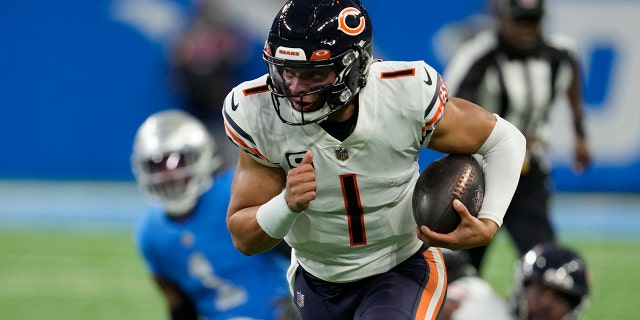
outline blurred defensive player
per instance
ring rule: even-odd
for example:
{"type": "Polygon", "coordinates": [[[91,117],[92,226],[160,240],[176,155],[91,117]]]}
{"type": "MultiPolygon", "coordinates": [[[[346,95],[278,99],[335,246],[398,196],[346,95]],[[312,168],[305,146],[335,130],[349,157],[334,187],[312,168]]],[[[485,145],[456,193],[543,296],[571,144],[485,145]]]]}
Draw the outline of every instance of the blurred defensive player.
{"type": "Polygon", "coordinates": [[[580,257],[578,253],[568,247],[553,243],[547,242],[535,246],[523,256],[516,270],[515,287],[511,302],[516,319],[521,320],[574,320],[579,318],[589,302],[590,284],[590,278],[589,271],[584,260],[580,257]]]}
{"type": "Polygon", "coordinates": [[[215,146],[208,132],[200,121],[182,111],[176,110],[166,110],[152,115],[141,125],[136,134],[131,161],[134,173],[142,192],[159,204],[143,216],[136,229],[137,245],[148,269],[164,296],[172,319],[297,319],[297,311],[293,307],[285,276],[288,259],[274,250],[250,257],[241,254],[233,246],[226,227],[225,215],[229,200],[233,170],[219,174],[213,179],[213,174],[219,164],[215,146]]]}
{"type": "Polygon", "coordinates": [[[471,263],[468,252],[463,250],[457,251],[441,248],[446,266],[448,281],[447,295],[441,320],[473,320],[480,319],[503,320],[512,320],[508,304],[491,286],[487,281],[477,275],[477,271],[471,263]]]}

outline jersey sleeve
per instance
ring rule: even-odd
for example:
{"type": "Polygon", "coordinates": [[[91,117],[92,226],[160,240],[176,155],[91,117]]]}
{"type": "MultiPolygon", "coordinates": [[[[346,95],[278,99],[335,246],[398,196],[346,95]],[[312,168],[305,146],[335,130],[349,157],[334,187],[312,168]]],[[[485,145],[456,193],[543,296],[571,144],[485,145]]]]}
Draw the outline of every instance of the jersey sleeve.
{"type": "Polygon", "coordinates": [[[423,81],[426,87],[436,86],[431,90],[426,90],[427,95],[426,100],[423,121],[421,146],[426,147],[429,143],[436,126],[444,114],[444,109],[449,97],[448,93],[448,89],[442,77],[437,71],[425,63],[422,70],[419,74],[423,77],[423,81]]]}
{"type": "Polygon", "coordinates": [[[257,132],[256,128],[260,128],[260,109],[261,105],[257,102],[257,98],[251,96],[268,91],[266,84],[260,84],[255,81],[249,84],[243,83],[232,90],[225,99],[222,112],[224,122],[225,132],[230,140],[243,151],[252,156],[255,160],[264,165],[272,167],[276,167],[279,165],[269,160],[265,152],[261,151],[256,140],[261,132],[257,132]]]}

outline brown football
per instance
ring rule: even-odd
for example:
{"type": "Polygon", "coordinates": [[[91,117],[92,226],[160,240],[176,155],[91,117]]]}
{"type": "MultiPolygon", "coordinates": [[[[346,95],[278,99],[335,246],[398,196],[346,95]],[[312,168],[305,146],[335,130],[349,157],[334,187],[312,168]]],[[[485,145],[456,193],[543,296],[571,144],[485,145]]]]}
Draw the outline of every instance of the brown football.
{"type": "Polygon", "coordinates": [[[436,160],[423,170],[415,186],[412,202],[414,219],[418,226],[425,225],[433,231],[440,233],[448,233],[456,229],[461,220],[459,214],[452,206],[453,199],[458,199],[464,204],[472,215],[476,217],[482,205],[485,187],[483,169],[477,160],[472,155],[454,155],[450,154],[436,160]]]}

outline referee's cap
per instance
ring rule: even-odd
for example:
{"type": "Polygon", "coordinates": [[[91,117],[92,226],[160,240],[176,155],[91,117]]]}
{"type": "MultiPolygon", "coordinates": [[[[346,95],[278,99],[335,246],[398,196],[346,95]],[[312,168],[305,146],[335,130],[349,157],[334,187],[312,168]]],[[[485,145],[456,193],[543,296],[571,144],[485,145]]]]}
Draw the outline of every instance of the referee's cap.
{"type": "Polygon", "coordinates": [[[541,19],[544,13],[544,0],[496,0],[496,10],[499,15],[508,17],[514,19],[541,19]]]}

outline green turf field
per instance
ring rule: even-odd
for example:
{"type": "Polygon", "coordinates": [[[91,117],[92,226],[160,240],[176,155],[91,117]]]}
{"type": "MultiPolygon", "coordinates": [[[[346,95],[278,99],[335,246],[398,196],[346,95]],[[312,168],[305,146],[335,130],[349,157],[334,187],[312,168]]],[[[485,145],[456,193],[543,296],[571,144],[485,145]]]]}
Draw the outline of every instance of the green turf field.
{"type": "MultiPolygon", "coordinates": [[[[146,275],[135,251],[129,234],[122,232],[105,232],[91,233],[75,231],[11,231],[0,231],[0,319],[40,320],[109,319],[167,319],[161,298],[146,275]]],[[[640,245],[640,241],[602,240],[571,238],[563,241],[581,252],[592,269],[593,283],[592,301],[583,318],[593,320],[638,319],[640,294],[635,276],[640,260],[637,250],[640,245]]],[[[489,254],[485,276],[504,297],[511,289],[513,255],[510,243],[504,237],[498,237],[489,254]]]]}
{"type": "Polygon", "coordinates": [[[125,233],[97,233],[63,232],[59,231],[41,232],[27,231],[13,232],[1,231],[0,236],[0,314],[1,319],[39,320],[108,319],[124,319],[149,320],[168,319],[164,312],[161,297],[156,292],[138,259],[130,236],[125,233]]]}

